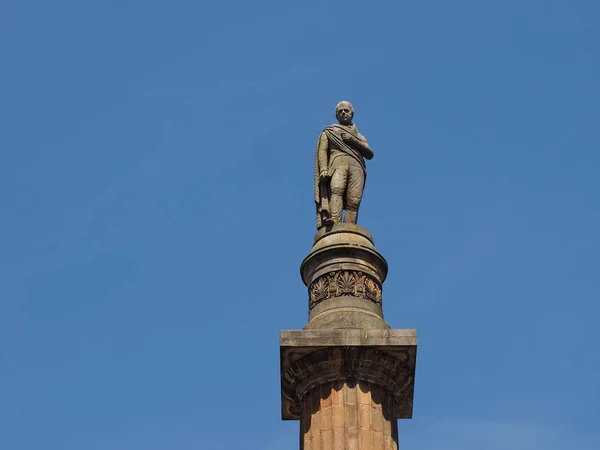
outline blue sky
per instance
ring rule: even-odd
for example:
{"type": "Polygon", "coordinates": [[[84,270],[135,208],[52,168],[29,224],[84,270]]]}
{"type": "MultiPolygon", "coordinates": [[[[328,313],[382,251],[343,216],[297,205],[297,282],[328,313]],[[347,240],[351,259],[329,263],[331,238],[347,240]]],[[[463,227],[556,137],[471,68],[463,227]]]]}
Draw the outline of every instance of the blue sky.
{"type": "Polygon", "coordinates": [[[303,328],[307,318],[307,294],[299,276],[299,264],[310,249],[315,228],[312,189],[314,146],[320,130],[333,121],[334,105],[344,98],[354,103],[356,124],[374,148],[359,223],[368,229],[391,266],[383,297],[387,322],[395,328],[417,328],[419,339],[414,420],[399,422],[402,449],[589,450],[600,448],[599,208],[600,126],[600,3],[594,0],[372,2],[346,1],[261,2],[4,0],[0,4],[0,124],[0,201],[0,448],[10,450],[232,449],[297,450],[298,423],[280,421],[278,330],[303,328]]]}

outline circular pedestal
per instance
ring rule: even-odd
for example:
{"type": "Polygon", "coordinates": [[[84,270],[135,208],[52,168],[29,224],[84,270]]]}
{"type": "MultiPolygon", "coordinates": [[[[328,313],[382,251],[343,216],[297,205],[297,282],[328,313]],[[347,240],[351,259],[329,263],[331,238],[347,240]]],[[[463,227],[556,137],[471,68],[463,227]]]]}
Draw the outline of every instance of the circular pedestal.
{"type": "Polygon", "coordinates": [[[381,254],[376,251],[371,235],[362,227],[352,224],[340,223],[328,228],[323,228],[316,234],[312,251],[301,264],[301,276],[309,292],[309,322],[304,329],[319,328],[390,328],[383,319],[382,302],[382,285],[387,275],[387,263],[381,254]]]}

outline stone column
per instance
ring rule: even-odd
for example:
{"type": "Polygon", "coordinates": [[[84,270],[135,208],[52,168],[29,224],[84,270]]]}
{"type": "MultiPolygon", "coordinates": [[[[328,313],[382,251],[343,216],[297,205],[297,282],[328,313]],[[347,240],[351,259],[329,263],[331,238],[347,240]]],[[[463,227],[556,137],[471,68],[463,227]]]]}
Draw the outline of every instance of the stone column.
{"type": "Polygon", "coordinates": [[[378,449],[397,450],[397,423],[394,412],[394,400],[387,390],[381,388],[375,384],[363,381],[340,381],[325,383],[310,390],[303,398],[302,415],[300,424],[301,430],[301,450],[323,450],[327,449],[342,450],[374,450],[378,449]]]}
{"type": "Polygon", "coordinates": [[[300,449],[307,450],[396,450],[398,446],[397,418],[412,418],[412,409],[416,355],[416,331],[412,329],[391,329],[383,318],[382,286],[387,274],[387,262],[374,248],[372,236],[360,226],[349,224],[337,224],[329,229],[322,229],[317,233],[312,251],[301,264],[302,279],[308,288],[309,304],[309,321],[302,331],[281,331],[280,342],[282,405],[282,419],[300,421],[300,449]]]}

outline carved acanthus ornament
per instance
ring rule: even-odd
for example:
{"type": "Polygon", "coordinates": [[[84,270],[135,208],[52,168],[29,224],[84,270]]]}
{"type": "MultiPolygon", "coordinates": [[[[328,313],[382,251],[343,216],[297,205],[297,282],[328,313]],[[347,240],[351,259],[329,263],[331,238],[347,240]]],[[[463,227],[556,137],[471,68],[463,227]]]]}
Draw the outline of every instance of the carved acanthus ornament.
{"type": "Polygon", "coordinates": [[[336,272],[331,272],[315,279],[309,287],[309,308],[313,308],[317,304],[324,300],[331,298],[345,296],[352,296],[369,300],[381,307],[382,303],[382,289],[380,283],[372,277],[360,271],[340,271],[336,272]]]}

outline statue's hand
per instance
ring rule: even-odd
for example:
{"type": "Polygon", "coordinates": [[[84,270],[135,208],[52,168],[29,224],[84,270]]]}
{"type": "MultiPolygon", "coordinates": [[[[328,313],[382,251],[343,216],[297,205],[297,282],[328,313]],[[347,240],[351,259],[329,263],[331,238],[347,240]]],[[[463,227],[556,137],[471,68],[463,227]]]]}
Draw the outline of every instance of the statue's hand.
{"type": "Polygon", "coordinates": [[[319,175],[319,181],[321,182],[325,182],[329,181],[330,177],[330,176],[327,170],[322,170],[319,175]]]}
{"type": "Polygon", "coordinates": [[[342,132],[341,135],[342,140],[346,143],[349,144],[355,144],[357,141],[357,139],[352,135],[348,133],[342,132]]]}

